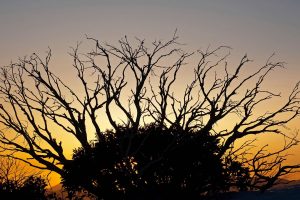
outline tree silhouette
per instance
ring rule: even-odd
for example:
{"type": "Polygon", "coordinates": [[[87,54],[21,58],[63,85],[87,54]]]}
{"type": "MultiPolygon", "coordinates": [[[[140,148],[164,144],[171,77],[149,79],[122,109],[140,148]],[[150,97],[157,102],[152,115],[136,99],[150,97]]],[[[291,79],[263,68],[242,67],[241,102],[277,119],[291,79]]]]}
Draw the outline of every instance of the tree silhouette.
{"type": "MultiPolygon", "coordinates": [[[[88,53],[83,54],[79,52],[79,43],[70,54],[73,59],[73,70],[76,74],[76,86],[61,78],[52,71],[50,65],[52,54],[50,49],[45,59],[33,54],[7,66],[1,67],[0,78],[0,94],[1,98],[0,115],[1,130],[0,135],[1,153],[23,161],[37,168],[53,171],[65,177],[66,169],[71,169],[77,158],[82,159],[81,154],[88,155],[86,159],[94,153],[100,154],[99,163],[104,159],[114,163],[105,163],[111,166],[124,164],[129,173],[136,173],[130,166],[138,159],[137,166],[152,165],[150,160],[135,157],[132,153],[134,143],[147,141],[153,145],[153,151],[149,155],[169,151],[165,141],[176,140],[174,130],[190,139],[178,141],[187,148],[192,144],[190,133],[197,133],[198,137],[213,138],[211,152],[211,162],[216,158],[216,166],[224,166],[235,170],[228,173],[235,177],[231,182],[244,182],[245,175],[249,173],[249,187],[264,190],[272,186],[281,176],[295,171],[300,165],[285,165],[285,151],[297,144],[296,133],[290,133],[285,127],[292,120],[299,116],[299,82],[292,90],[282,105],[270,110],[263,106],[270,103],[281,95],[264,88],[263,84],[272,70],[284,67],[284,62],[273,62],[273,55],[261,67],[246,69],[250,62],[246,54],[236,66],[230,67],[227,61],[230,55],[230,48],[225,46],[188,53],[184,52],[176,34],[168,41],[154,41],[148,44],[145,40],[138,39],[131,41],[126,37],[118,41],[118,45],[104,44],[93,38],[86,38],[94,45],[94,49],[88,53]],[[264,145],[251,155],[248,150],[255,145],[254,140],[247,140],[249,135],[267,135],[281,135],[284,141],[281,150],[269,151],[264,145]],[[64,146],[68,141],[63,141],[66,135],[76,140],[81,145],[71,161],[65,153],[64,146]],[[147,133],[149,124],[153,124],[163,142],[155,144],[144,136],[142,129],[147,133]],[[106,145],[124,151],[115,158],[106,158],[101,149],[108,152],[106,145]],[[116,135],[123,133],[127,136],[126,148],[113,146],[126,139],[116,135]],[[217,124],[224,124],[229,118],[234,118],[234,125],[222,128],[217,124]],[[89,142],[88,135],[96,134],[96,142],[89,142]],[[156,152],[155,147],[162,143],[161,150],[156,152]],[[192,76],[185,77],[187,72],[191,71],[192,76]],[[112,130],[107,132],[107,122],[112,130]],[[197,63],[192,63],[192,59],[198,59],[197,63]],[[139,132],[142,136],[138,137],[139,132]]],[[[201,156],[195,151],[193,160],[201,156]]],[[[178,150],[178,157],[186,159],[178,150]]],[[[154,182],[153,174],[147,177],[154,182]]],[[[204,144],[200,143],[199,152],[204,144]]],[[[182,183],[182,177],[176,184],[182,183]]],[[[144,150],[151,148],[146,145],[144,150]]]]}
{"type": "Polygon", "coordinates": [[[82,148],[78,149],[74,152],[72,164],[65,166],[65,173],[63,176],[63,183],[70,191],[86,190],[100,198],[107,199],[187,199],[197,199],[200,197],[208,197],[227,190],[234,185],[239,188],[248,187],[249,175],[248,169],[243,167],[241,163],[234,161],[229,166],[229,156],[226,161],[218,156],[220,149],[218,145],[219,142],[217,138],[201,131],[188,131],[180,129],[163,129],[153,124],[144,128],[140,128],[137,132],[127,128],[121,129],[117,132],[105,132],[105,140],[100,140],[93,144],[93,150],[89,153],[82,148]],[[127,149],[130,143],[130,149],[127,149]]]}
{"type": "Polygon", "coordinates": [[[0,195],[2,199],[24,199],[41,200],[46,199],[46,184],[45,180],[40,177],[37,172],[31,170],[18,161],[11,158],[1,158],[0,175],[0,195]]]}

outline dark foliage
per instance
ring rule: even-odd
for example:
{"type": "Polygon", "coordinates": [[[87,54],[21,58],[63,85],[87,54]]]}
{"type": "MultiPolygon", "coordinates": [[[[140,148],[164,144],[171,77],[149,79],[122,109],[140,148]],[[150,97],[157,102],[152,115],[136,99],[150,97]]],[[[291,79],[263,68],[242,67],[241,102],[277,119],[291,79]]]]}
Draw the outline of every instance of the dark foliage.
{"type": "Polygon", "coordinates": [[[64,168],[63,184],[70,190],[86,190],[100,198],[107,199],[162,199],[187,198],[192,199],[200,197],[209,197],[224,191],[228,190],[232,183],[239,184],[246,180],[248,176],[247,170],[242,167],[237,161],[230,161],[230,168],[225,165],[229,163],[229,157],[227,163],[218,156],[218,139],[204,132],[198,131],[185,131],[177,129],[162,129],[152,125],[136,130],[123,128],[118,132],[106,132],[105,139],[95,142],[92,149],[88,152],[80,148],[74,152],[72,163],[64,168]]]}
{"type": "Polygon", "coordinates": [[[2,179],[0,183],[0,199],[5,199],[16,200],[20,199],[37,200],[46,200],[45,191],[46,193],[46,184],[45,180],[40,177],[32,176],[27,177],[22,183],[18,183],[17,181],[7,180],[2,179]]]}

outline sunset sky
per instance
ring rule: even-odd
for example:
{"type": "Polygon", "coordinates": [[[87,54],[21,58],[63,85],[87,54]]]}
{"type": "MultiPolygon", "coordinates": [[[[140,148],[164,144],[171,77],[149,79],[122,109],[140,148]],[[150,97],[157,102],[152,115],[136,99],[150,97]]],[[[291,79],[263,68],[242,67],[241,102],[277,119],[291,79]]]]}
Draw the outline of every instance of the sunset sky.
{"type": "MultiPolygon", "coordinates": [[[[169,39],[177,28],[180,41],[186,44],[183,48],[188,51],[194,51],[198,49],[204,49],[209,46],[216,47],[220,45],[227,45],[233,48],[231,52],[232,63],[237,62],[245,53],[255,61],[252,65],[262,65],[271,54],[275,53],[275,60],[286,61],[286,68],[273,73],[269,85],[276,91],[289,92],[300,78],[300,1],[295,0],[182,0],[52,0],[0,0],[0,65],[3,66],[15,61],[20,57],[36,52],[43,56],[49,47],[52,48],[54,68],[67,74],[67,66],[72,64],[69,55],[70,47],[75,46],[78,41],[85,41],[85,34],[99,40],[114,43],[123,36],[144,38],[151,41],[157,39],[169,39]]],[[[300,162],[300,146],[293,151],[298,157],[292,158],[300,162]]],[[[300,120],[298,119],[290,126],[300,129],[300,120]]]]}
{"type": "Polygon", "coordinates": [[[289,86],[296,81],[300,72],[299,64],[300,29],[299,14],[300,2],[295,0],[282,1],[278,0],[254,0],[250,1],[244,0],[187,0],[183,1],[175,0],[97,0],[75,0],[69,1],[54,0],[50,1],[42,0],[12,0],[8,1],[0,0],[0,25],[1,29],[0,48],[0,65],[5,65],[12,61],[16,61],[18,57],[29,55],[34,52],[43,53],[50,47],[53,51],[55,61],[65,65],[71,47],[79,41],[83,41],[86,35],[96,38],[102,41],[114,42],[126,35],[132,37],[136,36],[150,40],[159,39],[168,39],[176,28],[183,44],[185,43],[188,50],[194,50],[211,46],[228,45],[233,48],[232,55],[236,60],[246,53],[260,65],[269,56],[275,52],[277,56],[276,59],[286,61],[288,69],[280,77],[280,84],[284,87],[289,86]]]}

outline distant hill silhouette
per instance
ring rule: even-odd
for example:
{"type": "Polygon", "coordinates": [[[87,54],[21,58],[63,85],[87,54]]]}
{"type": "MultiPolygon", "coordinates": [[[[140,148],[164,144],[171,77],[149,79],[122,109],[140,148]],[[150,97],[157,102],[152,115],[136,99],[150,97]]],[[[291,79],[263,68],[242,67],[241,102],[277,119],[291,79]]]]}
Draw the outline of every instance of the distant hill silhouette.
{"type": "Polygon", "coordinates": [[[298,182],[293,182],[295,183],[291,185],[287,184],[285,188],[283,186],[281,189],[277,188],[276,190],[276,188],[268,190],[264,193],[258,192],[241,192],[232,194],[229,199],[232,200],[258,200],[281,200],[285,199],[290,200],[299,200],[300,198],[300,181],[296,181],[298,182]]]}

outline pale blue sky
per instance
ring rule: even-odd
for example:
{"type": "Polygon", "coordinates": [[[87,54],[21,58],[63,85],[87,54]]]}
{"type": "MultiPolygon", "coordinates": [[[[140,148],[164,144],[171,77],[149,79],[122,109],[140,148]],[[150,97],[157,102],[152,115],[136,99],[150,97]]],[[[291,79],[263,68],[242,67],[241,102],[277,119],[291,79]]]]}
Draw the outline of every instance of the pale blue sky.
{"type": "Polygon", "coordinates": [[[53,51],[53,59],[60,69],[64,68],[67,64],[69,48],[78,42],[84,40],[86,34],[102,41],[115,42],[125,35],[132,37],[136,36],[150,40],[157,39],[168,39],[177,27],[182,42],[187,44],[185,48],[193,50],[210,46],[228,45],[233,48],[232,56],[236,61],[245,53],[260,64],[266,60],[274,51],[277,55],[276,59],[286,61],[288,70],[281,75],[281,88],[290,87],[299,79],[300,71],[299,63],[300,59],[300,1],[296,0],[186,0],[71,0],[0,0],[0,65],[5,65],[11,61],[16,61],[18,57],[29,55],[34,52],[43,54],[49,46],[53,51]]]}
{"type": "MultiPolygon", "coordinates": [[[[53,52],[53,63],[62,69],[66,65],[71,66],[71,60],[68,56],[69,47],[75,45],[77,41],[83,40],[86,34],[102,41],[115,42],[125,35],[132,37],[136,36],[150,40],[157,39],[169,39],[177,27],[181,41],[187,44],[185,48],[193,50],[200,48],[205,48],[209,45],[213,46],[228,45],[233,48],[232,54],[235,61],[246,53],[261,64],[275,51],[278,59],[286,61],[288,69],[283,72],[279,71],[273,78],[271,86],[287,92],[300,78],[300,0],[97,0],[0,0],[0,66],[6,65],[20,57],[36,52],[43,55],[49,46],[53,52]]],[[[64,75],[69,75],[66,71],[64,75]]]]}
{"type": "Polygon", "coordinates": [[[173,32],[177,28],[182,41],[191,49],[205,48],[209,45],[216,46],[225,44],[233,48],[233,54],[238,57],[246,53],[253,59],[263,59],[275,52],[279,58],[286,61],[290,70],[291,79],[297,78],[300,73],[299,65],[300,55],[300,1],[296,0],[194,0],[82,0],[0,0],[0,65],[8,64],[12,60],[16,60],[18,56],[28,55],[33,52],[45,52],[50,45],[57,59],[63,61],[67,55],[70,46],[74,46],[77,41],[83,40],[85,34],[104,41],[113,42],[125,35],[132,37],[136,36],[149,39],[168,39],[173,32]]]}
{"type": "Polygon", "coordinates": [[[299,43],[300,27],[300,1],[294,0],[200,0],[188,0],[182,1],[174,0],[63,0],[0,0],[0,19],[1,35],[0,42],[1,46],[14,48],[19,46],[28,45],[36,41],[39,47],[47,46],[59,41],[73,42],[80,39],[85,34],[90,34],[108,41],[112,36],[119,38],[125,34],[130,35],[158,37],[166,37],[177,27],[181,36],[195,42],[207,41],[206,43],[230,42],[234,46],[245,46],[251,40],[252,45],[256,42],[265,44],[275,50],[279,48],[299,43]]]}

